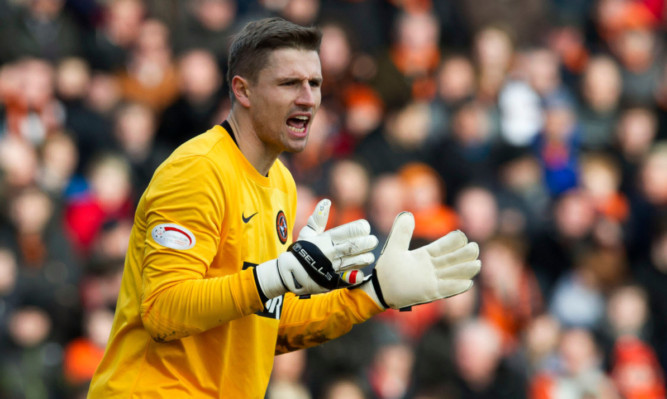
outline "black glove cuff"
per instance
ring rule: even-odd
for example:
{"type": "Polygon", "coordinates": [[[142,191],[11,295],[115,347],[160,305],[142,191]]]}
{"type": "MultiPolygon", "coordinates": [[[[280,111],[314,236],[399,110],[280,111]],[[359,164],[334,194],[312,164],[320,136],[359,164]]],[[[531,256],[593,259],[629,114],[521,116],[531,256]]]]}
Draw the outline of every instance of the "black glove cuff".
{"type": "Polygon", "coordinates": [[[382,292],[379,281],[377,276],[377,272],[374,270],[371,277],[371,282],[378,298],[384,308],[389,309],[390,307],[385,301],[382,292]]]}
{"type": "Polygon", "coordinates": [[[295,242],[288,248],[303,267],[311,278],[319,285],[328,289],[335,289],[339,287],[341,282],[340,278],[333,268],[331,262],[316,245],[308,241],[303,240],[295,242]]]}

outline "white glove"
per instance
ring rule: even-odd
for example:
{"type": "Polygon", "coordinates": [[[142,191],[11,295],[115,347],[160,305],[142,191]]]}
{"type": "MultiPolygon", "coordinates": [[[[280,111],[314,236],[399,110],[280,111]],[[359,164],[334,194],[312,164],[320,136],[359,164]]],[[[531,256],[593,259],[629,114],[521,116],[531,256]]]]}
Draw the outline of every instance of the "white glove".
{"type": "Polygon", "coordinates": [[[415,224],[413,215],[408,212],[402,212],[397,217],[371,277],[360,288],[367,292],[381,307],[399,309],[456,295],[466,291],[473,285],[472,278],[480,271],[481,261],[477,259],[479,255],[479,246],[473,242],[469,243],[465,234],[460,231],[454,231],[427,245],[412,251],[408,250],[415,224]]]}
{"type": "Polygon", "coordinates": [[[361,283],[363,279],[363,271],[357,270],[374,262],[375,258],[371,252],[378,244],[377,238],[370,234],[370,224],[362,219],[325,231],[331,204],[327,198],[318,203],[314,212],[309,218],[306,226],[301,230],[297,241],[290,246],[288,250],[277,258],[259,265],[255,269],[256,282],[262,299],[266,300],[283,294],[288,291],[301,295],[327,292],[333,289],[352,286],[361,283]]]}

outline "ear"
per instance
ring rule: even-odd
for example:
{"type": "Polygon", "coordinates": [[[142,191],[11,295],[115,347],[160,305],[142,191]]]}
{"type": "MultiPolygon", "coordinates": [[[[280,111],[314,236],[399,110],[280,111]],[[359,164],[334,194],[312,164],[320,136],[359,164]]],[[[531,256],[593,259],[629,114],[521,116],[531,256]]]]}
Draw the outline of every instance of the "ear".
{"type": "Polygon", "coordinates": [[[250,106],[249,94],[250,90],[249,81],[238,75],[236,75],[232,78],[231,87],[232,85],[232,90],[238,102],[246,108],[250,106]]]}

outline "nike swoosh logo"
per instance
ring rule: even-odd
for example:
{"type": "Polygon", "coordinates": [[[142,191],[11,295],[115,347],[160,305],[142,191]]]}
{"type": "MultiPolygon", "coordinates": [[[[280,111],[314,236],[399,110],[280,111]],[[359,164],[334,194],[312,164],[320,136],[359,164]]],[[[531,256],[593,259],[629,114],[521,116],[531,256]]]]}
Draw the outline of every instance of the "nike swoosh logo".
{"type": "Polygon", "coordinates": [[[251,215],[247,217],[246,218],[242,212],[242,218],[243,222],[247,224],[258,212],[256,212],[251,215]]]}

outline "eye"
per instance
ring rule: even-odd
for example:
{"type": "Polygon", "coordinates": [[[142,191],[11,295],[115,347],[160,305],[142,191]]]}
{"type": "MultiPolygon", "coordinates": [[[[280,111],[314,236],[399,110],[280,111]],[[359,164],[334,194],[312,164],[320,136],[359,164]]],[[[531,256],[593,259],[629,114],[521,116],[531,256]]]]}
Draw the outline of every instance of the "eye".
{"type": "Polygon", "coordinates": [[[310,86],[316,88],[321,86],[321,80],[317,80],[313,79],[315,80],[309,80],[309,82],[310,86]]]}

